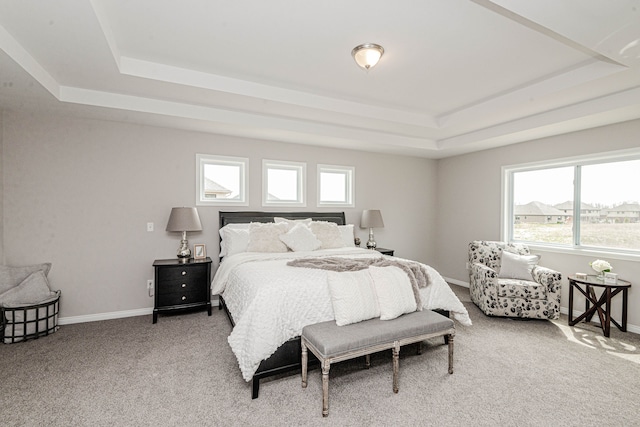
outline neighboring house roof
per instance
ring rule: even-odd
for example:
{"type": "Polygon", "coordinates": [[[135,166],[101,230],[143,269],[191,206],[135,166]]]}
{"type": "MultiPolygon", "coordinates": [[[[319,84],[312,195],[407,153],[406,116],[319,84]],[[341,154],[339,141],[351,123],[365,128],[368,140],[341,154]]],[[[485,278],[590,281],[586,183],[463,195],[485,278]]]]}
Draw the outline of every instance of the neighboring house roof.
{"type": "Polygon", "coordinates": [[[534,201],[524,205],[515,205],[515,215],[535,215],[544,216],[557,215],[566,216],[566,213],[552,206],[536,201],[534,201]]]}
{"type": "Polygon", "coordinates": [[[610,212],[639,212],[640,210],[640,204],[636,203],[622,203],[624,204],[607,209],[610,212]]]}
{"type": "Polygon", "coordinates": [[[230,192],[232,191],[228,189],[214,181],[210,179],[205,177],[204,182],[205,180],[205,193],[226,194],[232,193],[230,192]]]}
{"type": "MultiPolygon", "coordinates": [[[[554,205],[552,206],[554,207],[561,210],[573,210],[573,201],[567,201],[562,203],[554,205]]],[[[581,210],[596,210],[599,209],[592,205],[582,202],[581,203],[581,210]]]]}

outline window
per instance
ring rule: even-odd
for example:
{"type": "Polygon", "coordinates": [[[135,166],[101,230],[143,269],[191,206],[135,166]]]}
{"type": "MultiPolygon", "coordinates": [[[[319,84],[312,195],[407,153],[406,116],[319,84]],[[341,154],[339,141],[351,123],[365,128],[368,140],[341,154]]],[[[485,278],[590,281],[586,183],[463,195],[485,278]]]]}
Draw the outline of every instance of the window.
{"type": "Polygon", "coordinates": [[[602,250],[640,255],[640,176],[640,152],[630,152],[567,160],[546,164],[512,166],[503,168],[505,197],[503,229],[508,240],[579,249],[602,250]]]}
{"type": "Polygon", "coordinates": [[[306,175],[306,163],[289,162],[270,160],[263,160],[263,206],[291,206],[306,207],[305,195],[306,175]]]}
{"type": "Polygon", "coordinates": [[[354,182],[355,168],[351,167],[326,165],[318,165],[318,175],[317,179],[318,185],[318,206],[333,207],[354,207],[354,182]]]}
{"type": "Polygon", "coordinates": [[[197,154],[196,157],[197,176],[196,189],[196,205],[201,206],[222,206],[226,205],[243,206],[248,206],[248,191],[247,187],[248,177],[248,159],[244,158],[197,154]]]}

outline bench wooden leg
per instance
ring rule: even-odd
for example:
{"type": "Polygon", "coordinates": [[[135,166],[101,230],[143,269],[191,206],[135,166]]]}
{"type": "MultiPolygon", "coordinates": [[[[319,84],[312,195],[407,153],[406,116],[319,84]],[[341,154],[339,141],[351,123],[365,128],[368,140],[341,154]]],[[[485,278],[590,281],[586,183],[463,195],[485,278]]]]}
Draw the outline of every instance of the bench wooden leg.
{"type": "Polygon", "coordinates": [[[326,360],[322,362],[322,376],[323,398],[323,405],[322,416],[327,418],[329,411],[329,377],[330,363],[326,360]]]}
{"type": "Polygon", "coordinates": [[[368,353],[365,357],[365,368],[368,369],[369,369],[371,364],[370,361],[370,356],[368,353]]]}
{"type": "Polygon", "coordinates": [[[396,342],[392,350],[393,358],[393,391],[394,393],[398,393],[398,384],[399,362],[399,356],[400,346],[398,342],[396,342]]]}
{"type": "Polygon", "coordinates": [[[301,354],[302,376],[302,387],[305,388],[307,387],[307,372],[308,356],[308,352],[307,347],[304,342],[305,341],[301,341],[301,354]]]}
{"type": "Polygon", "coordinates": [[[448,370],[449,374],[453,374],[453,361],[454,341],[454,335],[450,334],[446,336],[448,343],[448,348],[449,364],[449,368],[448,370]]]}
{"type": "Polygon", "coordinates": [[[421,341],[417,343],[417,354],[420,355],[422,354],[423,349],[423,345],[422,341],[421,341]]]}

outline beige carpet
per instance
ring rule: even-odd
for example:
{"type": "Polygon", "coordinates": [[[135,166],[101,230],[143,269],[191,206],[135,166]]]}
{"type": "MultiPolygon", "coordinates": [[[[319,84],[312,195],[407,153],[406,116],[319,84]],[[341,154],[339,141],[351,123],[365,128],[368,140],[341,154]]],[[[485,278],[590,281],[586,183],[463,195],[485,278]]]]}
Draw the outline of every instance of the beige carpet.
{"type": "Polygon", "coordinates": [[[373,356],[371,370],[361,369],[361,360],[347,362],[331,367],[330,414],[326,420],[321,418],[321,382],[318,368],[310,372],[308,389],[301,389],[299,374],[263,382],[258,400],[250,399],[250,384],[244,382],[226,340],[231,328],[223,312],[216,310],[210,318],[205,312],[163,317],[153,326],[151,316],[64,326],[51,336],[18,344],[0,346],[0,426],[110,426],[349,425],[547,426],[624,426],[639,425],[638,396],[640,389],[640,336],[615,330],[607,340],[595,326],[567,327],[565,317],[556,322],[515,320],[485,317],[469,300],[468,289],[452,286],[468,308],[474,327],[456,326],[454,375],[447,374],[447,350],[440,340],[430,341],[421,356],[411,347],[402,350],[400,366],[400,393],[392,393],[392,372],[390,351],[373,356]]]}

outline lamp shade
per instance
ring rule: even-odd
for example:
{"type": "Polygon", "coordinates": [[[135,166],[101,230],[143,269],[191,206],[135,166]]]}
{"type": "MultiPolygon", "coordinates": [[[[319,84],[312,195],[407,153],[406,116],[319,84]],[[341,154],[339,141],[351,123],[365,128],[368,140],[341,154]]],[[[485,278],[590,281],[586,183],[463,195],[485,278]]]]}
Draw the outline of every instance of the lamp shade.
{"type": "Polygon", "coordinates": [[[196,207],[173,207],[167,224],[166,231],[177,231],[181,232],[188,231],[202,231],[202,226],[196,207]]]}
{"type": "Polygon", "coordinates": [[[362,213],[360,226],[363,228],[383,228],[384,224],[380,210],[364,210],[362,213]]]}

